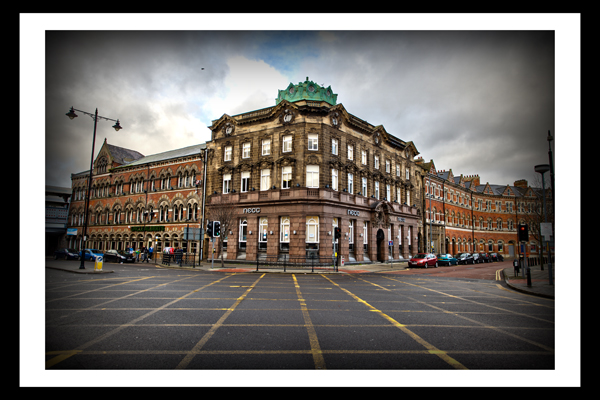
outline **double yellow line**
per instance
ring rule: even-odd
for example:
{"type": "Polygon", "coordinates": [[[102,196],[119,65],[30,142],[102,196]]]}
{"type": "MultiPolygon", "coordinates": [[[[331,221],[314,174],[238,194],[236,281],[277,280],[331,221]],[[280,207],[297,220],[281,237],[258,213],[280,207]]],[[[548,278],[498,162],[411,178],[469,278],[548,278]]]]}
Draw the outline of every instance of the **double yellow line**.
{"type": "Polygon", "coordinates": [[[496,270],[495,275],[495,280],[497,280],[498,281],[503,279],[503,275],[502,273],[503,269],[498,269],[500,270],[496,270]]]}

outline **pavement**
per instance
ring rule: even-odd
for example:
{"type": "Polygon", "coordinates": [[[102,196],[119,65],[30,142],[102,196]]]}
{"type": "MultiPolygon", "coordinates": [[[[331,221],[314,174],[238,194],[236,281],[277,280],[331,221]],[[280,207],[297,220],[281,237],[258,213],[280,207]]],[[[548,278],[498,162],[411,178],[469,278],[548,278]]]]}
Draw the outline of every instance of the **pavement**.
{"type": "Polygon", "coordinates": [[[555,293],[555,266],[553,263],[551,267],[552,279],[552,284],[550,284],[550,275],[549,266],[545,264],[543,271],[539,265],[530,267],[530,279],[528,279],[526,273],[524,278],[520,272],[516,277],[513,267],[503,269],[504,279],[507,285],[511,288],[518,291],[543,297],[554,299],[555,293]]]}
{"type": "MultiPolygon", "coordinates": [[[[179,266],[173,262],[169,265],[149,263],[145,265],[154,265],[158,267],[228,273],[235,272],[286,273],[306,274],[315,273],[323,274],[368,273],[390,273],[408,270],[406,261],[387,263],[357,264],[347,264],[338,268],[338,272],[331,269],[320,269],[315,267],[314,272],[309,268],[273,268],[257,269],[255,264],[227,263],[222,268],[220,261],[215,260],[214,264],[210,262],[203,262],[199,265],[193,266],[179,266]]],[[[548,265],[544,265],[544,271],[539,265],[530,267],[530,279],[520,273],[516,275],[512,266],[503,269],[503,278],[508,288],[531,295],[554,299],[555,289],[555,266],[552,264],[552,284],[550,284],[548,265]]],[[[102,270],[97,270],[94,261],[85,261],[85,269],[80,269],[80,261],[54,261],[52,257],[47,257],[46,260],[53,260],[47,263],[45,267],[83,274],[101,274],[114,272],[111,268],[112,263],[102,263],[102,270]]]]}

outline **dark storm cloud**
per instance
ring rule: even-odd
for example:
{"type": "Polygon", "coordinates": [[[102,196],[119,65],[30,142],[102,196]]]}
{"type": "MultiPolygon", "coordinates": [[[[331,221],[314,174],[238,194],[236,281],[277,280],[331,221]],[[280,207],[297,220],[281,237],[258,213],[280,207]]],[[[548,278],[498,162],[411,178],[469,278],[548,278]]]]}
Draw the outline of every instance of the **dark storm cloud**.
{"type": "Polygon", "coordinates": [[[270,87],[267,78],[240,62],[245,59],[269,65],[295,83],[306,78],[332,88],[348,111],[406,141],[413,141],[425,160],[433,159],[438,169],[452,169],[457,174],[480,174],[482,181],[511,185],[516,179],[531,178],[534,164],[547,162],[546,133],[554,128],[554,32],[472,32],[452,31],[430,32],[373,31],[291,32],[141,32],[69,32],[47,32],[46,52],[47,148],[47,182],[61,180],[63,185],[69,185],[68,174],[89,168],[92,120],[84,116],[70,122],[64,115],[70,106],[92,112],[98,107],[100,115],[120,120],[125,129],[116,134],[107,122],[99,122],[96,152],[105,137],[111,143],[149,154],[208,140],[207,124],[225,113],[230,114],[273,105],[279,86],[270,87]],[[244,84],[264,79],[266,95],[248,86],[246,97],[214,109],[233,90],[244,91],[244,84]],[[237,57],[238,79],[227,88],[226,81],[232,77],[232,57],[237,57]],[[82,145],[76,153],[74,143],[82,145]]]}
{"type": "MultiPolygon", "coordinates": [[[[60,179],[64,185],[66,171],[61,167],[65,160],[77,158],[79,167],[69,171],[76,172],[89,168],[89,163],[82,162],[91,151],[93,124],[91,118],[82,115],[75,121],[69,122],[64,115],[70,106],[93,113],[97,107],[99,114],[112,119],[120,119],[124,129],[118,133],[109,128],[113,125],[99,119],[98,127],[96,153],[105,137],[113,144],[139,150],[148,155],[165,150],[161,145],[177,146],[177,142],[171,143],[168,136],[179,135],[189,138],[203,128],[198,123],[194,131],[177,130],[177,120],[202,115],[202,104],[208,100],[207,93],[215,93],[227,70],[216,41],[212,40],[210,32],[200,37],[185,33],[161,32],[47,32],[46,52],[47,156],[47,180],[60,179]],[[79,144],[79,152],[68,151],[75,143],[79,144]]],[[[207,137],[196,141],[206,141],[207,137]]]]}
{"type": "Polygon", "coordinates": [[[334,32],[335,40],[330,40],[318,63],[311,65],[315,72],[321,69],[329,72],[329,78],[339,100],[353,113],[376,125],[382,124],[389,132],[402,139],[413,141],[425,160],[433,159],[439,169],[452,169],[457,174],[479,174],[485,183],[511,184],[517,179],[533,176],[533,164],[547,162],[546,133],[554,128],[554,32],[472,32],[450,31],[446,32],[334,32]],[[342,59],[344,65],[341,75],[336,67],[342,59]]]}

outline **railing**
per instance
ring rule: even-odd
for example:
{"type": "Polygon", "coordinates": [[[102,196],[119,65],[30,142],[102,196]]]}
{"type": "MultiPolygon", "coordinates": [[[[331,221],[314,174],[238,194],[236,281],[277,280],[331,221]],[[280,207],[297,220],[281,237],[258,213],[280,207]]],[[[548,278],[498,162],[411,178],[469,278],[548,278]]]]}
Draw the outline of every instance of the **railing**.
{"type": "Polygon", "coordinates": [[[271,268],[276,269],[282,269],[286,273],[287,268],[298,269],[306,269],[310,268],[312,273],[316,270],[332,270],[337,273],[338,271],[337,261],[335,257],[290,257],[287,255],[281,255],[277,256],[273,256],[257,257],[256,264],[257,271],[260,269],[267,269],[271,268]]]}

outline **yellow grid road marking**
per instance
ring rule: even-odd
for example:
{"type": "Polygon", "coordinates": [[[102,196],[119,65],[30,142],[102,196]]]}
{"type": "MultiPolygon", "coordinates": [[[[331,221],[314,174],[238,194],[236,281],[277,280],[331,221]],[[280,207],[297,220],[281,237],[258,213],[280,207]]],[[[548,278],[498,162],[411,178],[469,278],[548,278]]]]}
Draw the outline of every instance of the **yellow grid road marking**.
{"type": "Polygon", "coordinates": [[[194,347],[191,351],[186,354],[186,355],[176,368],[177,369],[185,369],[189,364],[194,357],[194,356],[198,354],[202,348],[206,343],[214,334],[218,328],[222,326],[224,322],[235,309],[245,298],[265,274],[262,274],[236,301],[223,315],[209,330],[200,340],[194,347]]]}
{"type": "Polygon", "coordinates": [[[305,300],[303,298],[295,274],[292,275],[296,291],[299,300],[306,327],[308,331],[309,339],[311,350],[315,364],[316,369],[325,369],[325,362],[323,356],[317,337],[316,332],[313,325],[309,315],[305,300]]]}
{"type": "MultiPolygon", "coordinates": [[[[357,301],[364,304],[373,311],[378,313],[393,325],[401,330],[427,349],[430,354],[436,355],[456,369],[467,369],[465,366],[451,357],[444,351],[438,349],[407,328],[406,326],[400,323],[388,315],[379,310],[357,296],[348,290],[342,287],[338,284],[334,282],[326,276],[322,275],[333,284],[339,288],[357,301]]],[[[390,290],[379,285],[371,283],[375,286],[377,286],[385,290],[390,290]]]]}

